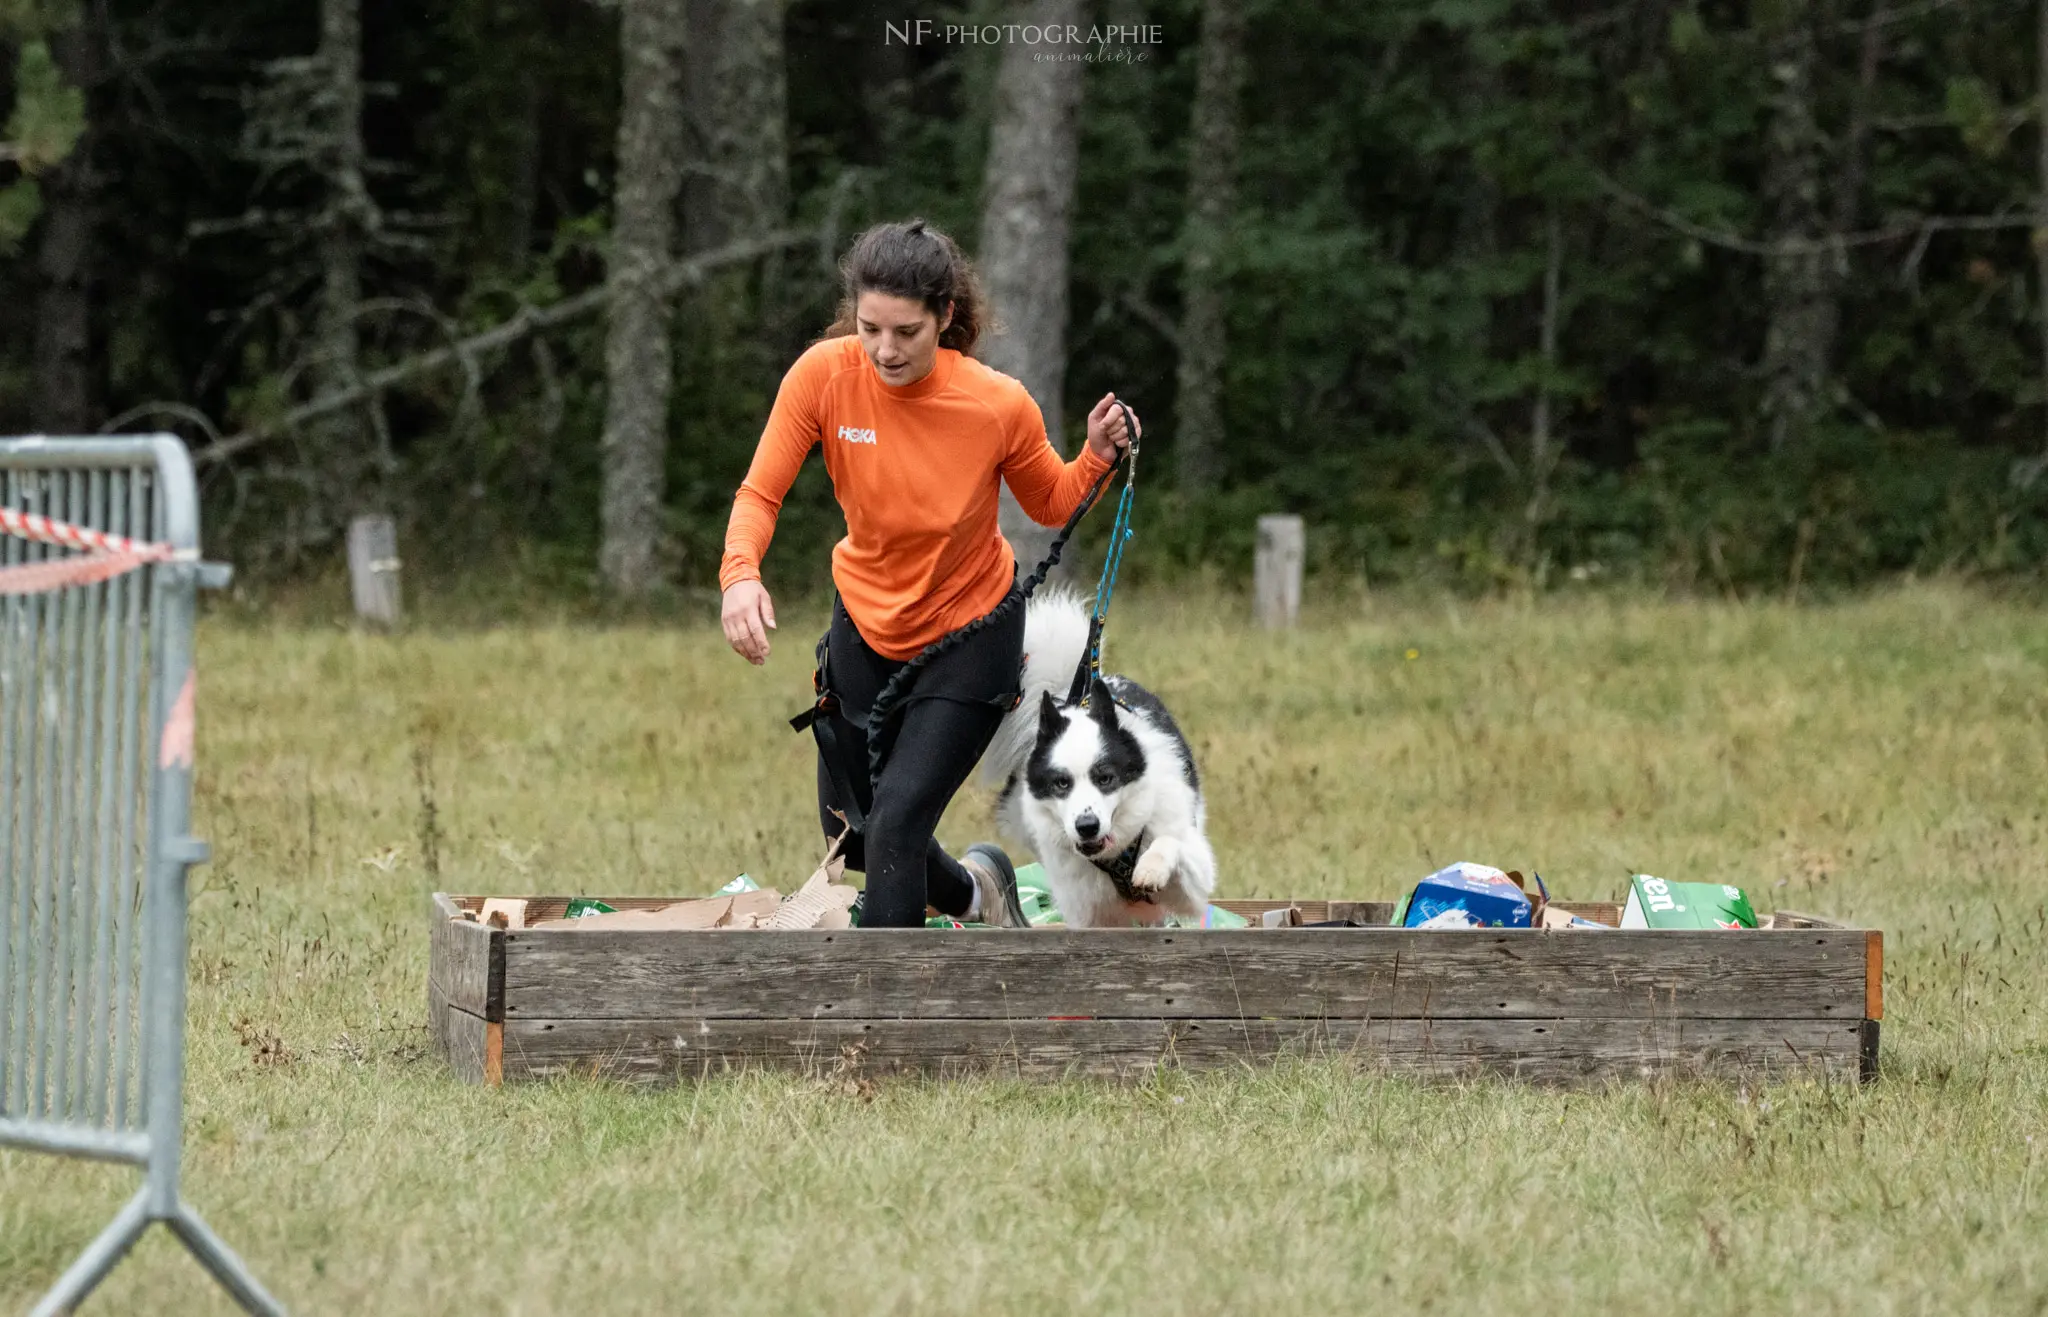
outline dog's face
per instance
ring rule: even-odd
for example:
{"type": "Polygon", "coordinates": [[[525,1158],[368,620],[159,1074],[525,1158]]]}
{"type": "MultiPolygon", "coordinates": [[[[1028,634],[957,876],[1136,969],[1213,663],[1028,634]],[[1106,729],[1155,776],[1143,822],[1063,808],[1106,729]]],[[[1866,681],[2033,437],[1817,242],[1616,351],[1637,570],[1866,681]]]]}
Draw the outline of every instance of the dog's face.
{"type": "Polygon", "coordinates": [[[1119,824],[1128,820],[1133,785],[1140,783],[1146,771],[1146,756],[1138,741],[1119,719],[1118,709],[1107,686],[1099,678],[1094,681],[1086,710],[1056,704],[1049,692],[1042,697],[1037,738],[1026,768],[1026,788],[1040,810],[1058,819],[1066,840],[1079,854],[1092,858],[1115,854],[1132,841],[1119,824]]]}

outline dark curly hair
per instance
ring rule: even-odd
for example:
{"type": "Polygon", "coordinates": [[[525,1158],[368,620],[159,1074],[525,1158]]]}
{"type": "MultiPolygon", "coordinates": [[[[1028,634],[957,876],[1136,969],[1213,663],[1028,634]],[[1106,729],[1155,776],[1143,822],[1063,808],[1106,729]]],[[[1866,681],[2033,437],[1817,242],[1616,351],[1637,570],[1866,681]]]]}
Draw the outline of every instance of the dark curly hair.
{"type": "Polygon", "coordinates": [[[952,305],[952,320],[939,335],[939,344],[971,356],[984,331],[989,328],[986,297],[974,266],[952,238],[919,217],[908,221],[877,224],[860,234],[840,262],[842,293],[835,320],[821,338],[855,334],[855,305],[862,292],[874,291],[918,301],[943,321],[949,301],[952,305]]]}

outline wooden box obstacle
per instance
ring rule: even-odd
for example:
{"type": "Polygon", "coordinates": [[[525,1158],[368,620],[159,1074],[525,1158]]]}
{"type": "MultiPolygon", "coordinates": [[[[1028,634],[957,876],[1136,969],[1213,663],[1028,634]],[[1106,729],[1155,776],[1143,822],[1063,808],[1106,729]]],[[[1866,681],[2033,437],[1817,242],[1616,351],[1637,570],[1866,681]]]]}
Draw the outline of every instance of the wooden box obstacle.
{"type": "MultiPolygon", "coordinates": [[[[1394,1072],[1455,1077],[1494,1073],[1558,1083],[1669,1076],[1874,1078],[1882,1005],[1882,934],[1792,915],[1768,931],[1414,930],[1387,927],[1186,929],[680,931],[498,928],[461,919],[485,898],[434,895],[427,1009],[432,1040],[461,1078],[485,1084],[583,1074],[654,1083],[752,1067],[838,1072],[1140,1077],[1163,1065],[1192,1069],[1245,1065],[1291,1054],[1343,1056],[1394,1072]]],[[[1222,904],[1252,918],[1294,905],[1305,919],[1388,920],[1387,903],[1243,901],[1222,904]]],[[[530,922],[561,916],[568,897],[527,897],[530,922]]],[[[619,910],[659,908],[675,898],[605,898],[619,910]]],[[[1573,912],[1612,922],[1613,904],[1558,903],[1573,912]]]]}

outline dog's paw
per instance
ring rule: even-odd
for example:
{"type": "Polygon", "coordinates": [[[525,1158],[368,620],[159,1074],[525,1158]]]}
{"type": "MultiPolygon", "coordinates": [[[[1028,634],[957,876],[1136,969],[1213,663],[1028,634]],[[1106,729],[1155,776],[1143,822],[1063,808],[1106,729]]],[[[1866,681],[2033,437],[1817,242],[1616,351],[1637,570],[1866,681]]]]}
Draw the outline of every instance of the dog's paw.
{"type": "Polygon", "coordinates": [[[1175,857],[1172,848],[1156,844],[1146,850],[1134,867],[1131,880],[1133,887],[1141,890],[1154,891],[1164,888],[1173,876],[1175,857]]]}

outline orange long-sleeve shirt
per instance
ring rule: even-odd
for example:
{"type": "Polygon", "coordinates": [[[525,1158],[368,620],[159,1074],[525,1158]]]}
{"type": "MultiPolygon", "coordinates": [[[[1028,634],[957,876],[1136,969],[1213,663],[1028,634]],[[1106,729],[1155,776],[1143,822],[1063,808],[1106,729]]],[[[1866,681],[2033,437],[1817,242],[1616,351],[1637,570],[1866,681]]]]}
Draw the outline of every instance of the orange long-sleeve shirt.
{"type": "Polygon", "coordinates": [[[995,606],[1014,583],[1014,554],[998,528],[999,483],[1006,480],[1025,512],[1043,525],[1063,523],[1107,465],[1085,446],[1072,462],[1063,462],[1047,438],[1040,408],[1018,381],[950,348],[939,348],[933,368],[922,380],[901,387],[885,384],[853,335],[811,345],[787,372],[730,517],[720,575],[721,589],[758,577],[782,502],[811,446],[823,443],[826,467],[847,522],[847,534],[833,549],[833,576],[848,614],[870,646],[885,657],[903,659],[995,606]]]}

